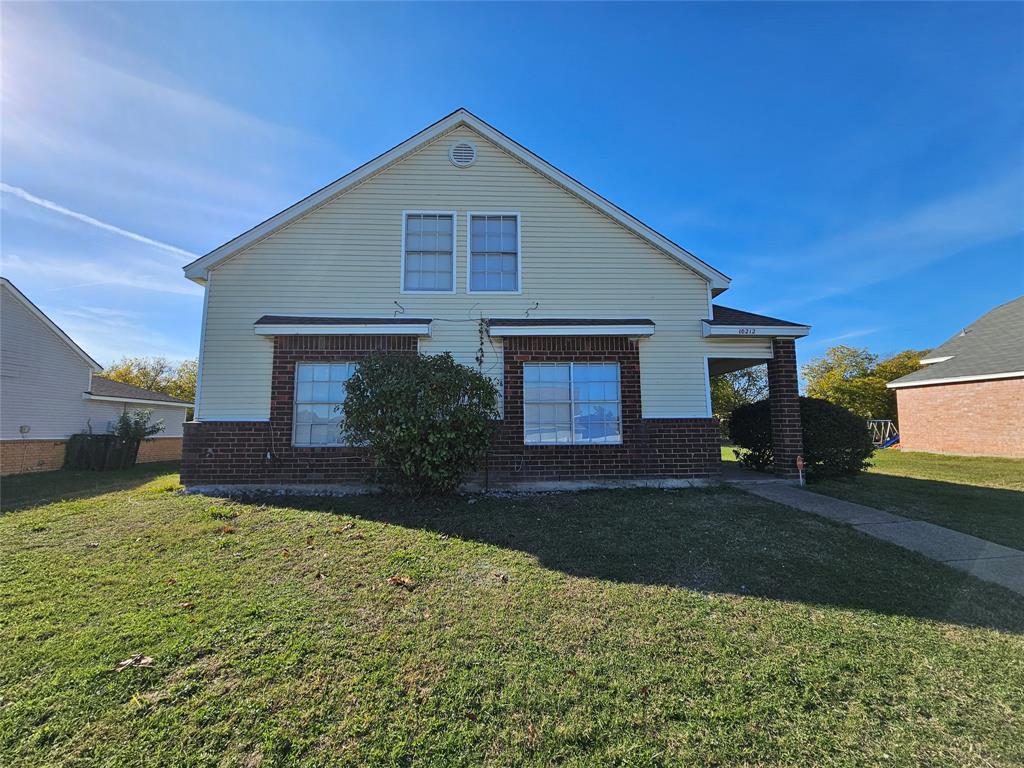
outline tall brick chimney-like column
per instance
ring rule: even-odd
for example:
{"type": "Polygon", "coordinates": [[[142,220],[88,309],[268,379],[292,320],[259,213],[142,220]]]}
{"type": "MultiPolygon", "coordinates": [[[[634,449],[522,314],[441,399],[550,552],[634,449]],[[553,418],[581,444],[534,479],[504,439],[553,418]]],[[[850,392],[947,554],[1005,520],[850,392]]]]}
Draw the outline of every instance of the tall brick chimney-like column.
{"type": "Polygon", "coordinates": [[[795,344],[795,339],[775,338],[773,342],[773,358],[768,361],[767,370],[774,456],[774,472],[780,476],[797,477],[796,458],[803,450],[795,344]]]}

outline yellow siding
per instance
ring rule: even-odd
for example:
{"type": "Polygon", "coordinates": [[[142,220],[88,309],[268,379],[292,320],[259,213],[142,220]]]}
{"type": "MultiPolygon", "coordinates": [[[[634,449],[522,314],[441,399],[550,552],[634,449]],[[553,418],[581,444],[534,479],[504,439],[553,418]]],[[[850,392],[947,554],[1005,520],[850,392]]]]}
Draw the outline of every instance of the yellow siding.
{"type": "MultiPolygon", "coordinates": [[[[204,342],[199,419],[268,419],[273,342],[254,335],[253,322],[263,314],[325,314],[390,317],[400,301],[408,317],[433,317],[433,338],[420,340],[423,352],[450,351],[461,361],[472,365],[479,346],[478,317],[522,317],[532,306],[531,317],[648,317],[657,323],[657,335],[641,342],[643,413],[648,418],[707,415],[704,361],[709,345],[700,334],[700,319],[708,315],[707,283],[701,277],[465,127],[461,126],[211,271],[204,342]],[[456,210],[456,293],[451,295],[400,294],[403,210],[456,210]],[[520,212],[521,218],[522,293],[517,295],[466,294],[466,213],[470,211],[520,212]],[[474,166],[458,170],[447,159],[448,145],[458,138],[476,142],[479,156],[474,166]]],[[[501,379],[500,340],[485,341],[485,373],[501,379]]]]}

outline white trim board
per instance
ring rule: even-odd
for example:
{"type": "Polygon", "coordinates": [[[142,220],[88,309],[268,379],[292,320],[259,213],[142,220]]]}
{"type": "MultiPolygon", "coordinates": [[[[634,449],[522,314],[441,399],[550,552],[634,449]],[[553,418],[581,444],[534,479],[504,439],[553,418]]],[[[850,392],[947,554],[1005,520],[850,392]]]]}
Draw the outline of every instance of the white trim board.
{"type": "Polygon", "coordinates": [[[429,323],[423,324],[403,323],[405,324],[379,324],[311,325],[289,324],[273,325],[267,324],[254,326],[254,333],[259,336],[320,335],[398,335],[431,336],[431,327],[429,323]]]}
{"type": "Polygon", "coordinates": [[[807,336],[810,332],[810,326],[776,326],[710,325],[706,320],[702,320],[702,337],[734,337],[745,338],[750,337],[797,338],[807,336]]]}
{"type": "Polygon", "coordinates": [[[897,380],[887,383],[887,388],[896,389],[944,384],[1006,379],[1015,378],[1024,378],[1024,371],[1016,371],[988,374],[980,374],[921,380],[915,380],[904,382],[897,380]]]}
{"type": "Polygon", "coordinates": [[[489,336],[496,337],[515,336],[519,337],[538,336],[613,336],[648,337],[655,334],[655,325],[581,325],[524,325],[520,326],[506,325],[488,328],[489,336]]]}
{"type": "Polygon", "coordinates": [[[321,206],[428,143],[460,126],[468,127],[545,177],[572,193],[706,280],[716,294],[729,288],[730,278],[530,151],[465,109],[461,108],[386,152],[184,267],[185,277],[201,284],[208,279],[209,271],[219,264],[321,206]]]}
{"type": "Polygon", "coordinates": [[[186,408],[194,408],[194,403],[186,403],[125,397],[95,395],[85,391],[82,396],[84,400],[91,400],[109,402],[118,402],[166,407],[186,408]]]}

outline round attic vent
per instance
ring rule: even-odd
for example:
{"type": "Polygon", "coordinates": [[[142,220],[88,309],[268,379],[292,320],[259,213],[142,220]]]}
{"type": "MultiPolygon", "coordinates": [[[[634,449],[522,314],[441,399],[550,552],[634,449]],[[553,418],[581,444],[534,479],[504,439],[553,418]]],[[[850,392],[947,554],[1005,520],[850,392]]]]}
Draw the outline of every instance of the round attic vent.
{"type": "Polygon", "coordinates": [[[449,151],[449,156],[451,163],[457,167],[467,167],[472,165],[475,161],[477,157],[477,149],[474,143],[468,142],[458,142],[450,146],[449,151]]]}

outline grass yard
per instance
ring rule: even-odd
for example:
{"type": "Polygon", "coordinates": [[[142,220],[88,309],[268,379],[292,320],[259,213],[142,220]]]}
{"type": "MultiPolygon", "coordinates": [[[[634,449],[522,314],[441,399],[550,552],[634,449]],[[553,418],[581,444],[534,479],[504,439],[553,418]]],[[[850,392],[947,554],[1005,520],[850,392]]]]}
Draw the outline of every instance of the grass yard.
{"type": "Polygon", "coordinates": [[[0,766],[318,766],[1019,765],[1024,763],[1024,598],[851,530],[726,488],[675,491],[626,491],[414,502],[382,496],[245,503],[179,494],[176,476],[147,467],[88,477],[85,490],[58,476],[4,480],[0,537],[0,766]],[[114,672],[116,664],[139,653],[152,663],[114,672]],[[73,500],[34,504],[30,497],[52,498],[58,487],[73,500]]]}
{"type": "Polygon", "coordinates": [[[1024,460],[989,457],[968,457],[888,450],[879,450],[873,458],[874,467],[856,479],[815,483],[810,489],[816,492],[941,525],[1024,551],[1024,460]]]}

